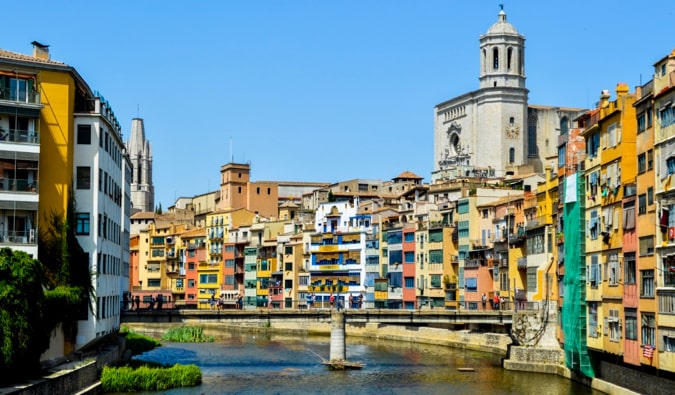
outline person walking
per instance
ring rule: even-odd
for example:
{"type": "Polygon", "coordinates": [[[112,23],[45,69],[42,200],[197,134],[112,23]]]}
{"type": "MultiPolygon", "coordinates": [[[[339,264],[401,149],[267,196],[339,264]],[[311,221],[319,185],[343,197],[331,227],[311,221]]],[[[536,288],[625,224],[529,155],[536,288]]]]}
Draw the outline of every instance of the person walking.
{"type": "Polygon", "coordinates": [[[482,308],[484,311],[486,310],[487,298],[485,293],[483,293],[481,297],[482,308]]]}
{"type": "MultiPolygon", "coordinates": [[[[138,295],[136,295],[134,301],[135,299],[135,303],[136,307],[135,309],[137,312],[140,308],[140,296],[138,295]]],[[[133,301],[132,303],[132,309],[133,307],[133,301]]]]}

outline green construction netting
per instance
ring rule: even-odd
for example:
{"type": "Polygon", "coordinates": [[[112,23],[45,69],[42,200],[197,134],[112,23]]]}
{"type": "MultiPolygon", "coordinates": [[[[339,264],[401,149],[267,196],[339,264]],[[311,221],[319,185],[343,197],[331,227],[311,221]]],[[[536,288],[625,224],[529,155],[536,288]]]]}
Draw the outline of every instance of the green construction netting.
{"type": "Polygon", "coordinates": [[[594,377],[594,372],[591,365],[586,343],[587,329],[586,318],[587,314],[585,288],[586,281],[585,264],[585,193],[584,178],[576,173],[566,177],[564,181],[564,209],[563,213],[564,229],[564,264],[565,272],[563,281],[564,285],[563,302],[561,318],[567,367],[588,377],[594,377]]]}

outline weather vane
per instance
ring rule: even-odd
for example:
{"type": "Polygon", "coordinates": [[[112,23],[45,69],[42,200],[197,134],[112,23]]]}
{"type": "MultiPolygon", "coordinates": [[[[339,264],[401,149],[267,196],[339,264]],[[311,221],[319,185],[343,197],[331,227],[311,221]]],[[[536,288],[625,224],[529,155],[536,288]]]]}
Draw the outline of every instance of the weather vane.
{"type": "Polygon", "coordinates": [[[504,7],[504,6],[503,2],[502,4],[499,4],[501,11],[503,11],[504,7]]]}

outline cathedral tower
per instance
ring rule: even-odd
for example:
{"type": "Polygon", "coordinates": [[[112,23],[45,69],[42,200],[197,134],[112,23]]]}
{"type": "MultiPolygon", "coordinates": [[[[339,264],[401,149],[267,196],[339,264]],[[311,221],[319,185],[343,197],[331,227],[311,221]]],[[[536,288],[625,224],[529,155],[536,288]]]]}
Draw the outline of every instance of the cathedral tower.
{"type": "Polygon", "coordinates": [[[131,198],[132,208],[132,213],[141,211],[150,212],[154,211],[154,188],[152,178],[152,164],[153,160],[150,142],[146,140],[143,119],[135,117],[132,121],[130,140],[126,141],[126,148],[132,163],[131,198]]]}

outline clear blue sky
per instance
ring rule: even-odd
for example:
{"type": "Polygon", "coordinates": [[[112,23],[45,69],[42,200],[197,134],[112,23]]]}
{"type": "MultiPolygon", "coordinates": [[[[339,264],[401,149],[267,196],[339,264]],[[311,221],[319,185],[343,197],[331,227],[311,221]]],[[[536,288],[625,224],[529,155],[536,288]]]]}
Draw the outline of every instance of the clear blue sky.
{"type": "Polygon", "coordinates": [[[132,117],[142,117],[153,148],[156,203],[168,208],[176,197],[200,194],[218,188],[220,166],[230,161],[252,163],[252,180],[317,181],[334,182],[356,178],[388,180],[408,169],[430,181],[433,164],[433,109],[436,104],[478,88],[479,37],[496,21],[500,3],[504,3],[508,19],[526,38],[526,72],[531,104],[589,107],[598,100],[602,88],[613,91],[617,82],[626,82],[632,88],[651,79],[653,64],[675,48],[675,1],[459,1],[439,0],[253,1],[44,1],[24,0],[3,3],[3,26],[0,47],[15,52],[32,54],[31,40],[50,45],[51,58],[74,66],[93,89],[101,92],[112,105],[127,140],[132,117]]]}

